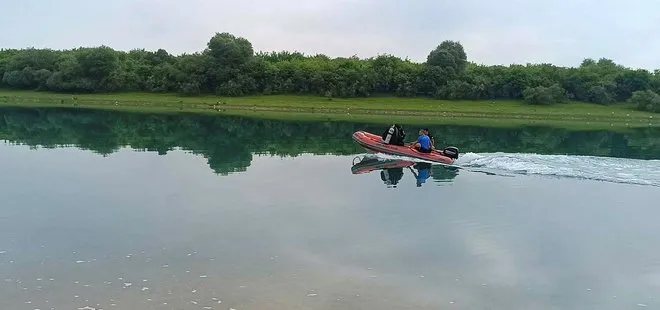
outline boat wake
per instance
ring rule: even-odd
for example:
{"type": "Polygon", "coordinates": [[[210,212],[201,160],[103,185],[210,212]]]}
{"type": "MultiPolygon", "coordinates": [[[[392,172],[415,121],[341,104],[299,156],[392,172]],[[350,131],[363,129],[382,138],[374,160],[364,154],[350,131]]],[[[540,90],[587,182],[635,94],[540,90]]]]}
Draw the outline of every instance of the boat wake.
{"type": "MultiPolygon", "coordinates": [[[[585,179],[590,180],[630,184],[656,186],[660,187],[660,160],[644,160],[606,157],[563,155],[550,155],[507,153],[464,153],[452,166],[468,170],[479,170],[483,172],[499,175],[535,175],[566,178],[585,179]]],[[[380,158],[411,160],[406,157],[383,154],[372,154],[380,158]]],[[[417,159],[413,161],[421,161],[417,159]]]]}

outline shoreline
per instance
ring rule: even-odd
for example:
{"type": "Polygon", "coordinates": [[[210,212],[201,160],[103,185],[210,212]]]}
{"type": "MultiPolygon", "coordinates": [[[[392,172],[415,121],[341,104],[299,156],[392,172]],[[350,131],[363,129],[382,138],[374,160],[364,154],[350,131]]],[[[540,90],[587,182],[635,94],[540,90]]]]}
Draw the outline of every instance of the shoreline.
{"type": "Polygon", "coordinates": [[[545,106],[536,106],[513,100],[485,101],[454,101],[418,98],[380,97],[356,98],[352,99],[281,95],[238,97],[224,97],[210,96],[188,97],[173,94],[145,93],[69,94],[30,91],[0,90],[0,107],[57,108],[77,108],[111,110],[145,113],[187,113],[221,115],[238,115],[274,119],[309,121],[352,121],[387,124],[392,122],[434,124],[501,126],[513,127],[523,125],[548,126],[566,128],[597,129],[660,127],[659,116],[653,113],[638,111],[626,104],[606,105],[582,103],[557,104],[545,106]]]}

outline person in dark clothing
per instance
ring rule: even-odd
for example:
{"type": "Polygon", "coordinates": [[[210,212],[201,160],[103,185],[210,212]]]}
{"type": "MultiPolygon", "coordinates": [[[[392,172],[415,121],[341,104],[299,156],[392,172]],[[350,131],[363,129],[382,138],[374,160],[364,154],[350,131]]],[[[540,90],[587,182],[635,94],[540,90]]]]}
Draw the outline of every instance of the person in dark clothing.
{"type": "Polygon", "coordinates": [[[382,135],[383,141],[387,144],[402,146],[406,145],[405,144],[405,133],[401,125],[395,124],[385,130],[382,135]]]}

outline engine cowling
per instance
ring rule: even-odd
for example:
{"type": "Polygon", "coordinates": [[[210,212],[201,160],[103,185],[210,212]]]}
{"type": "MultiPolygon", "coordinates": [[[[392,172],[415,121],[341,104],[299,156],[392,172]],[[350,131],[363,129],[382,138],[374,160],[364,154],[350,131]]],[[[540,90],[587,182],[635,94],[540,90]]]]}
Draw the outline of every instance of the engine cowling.
{"type": "Polygon", "coordinates": [[[446,156],[453,159],[458,159],[459,155],[459,149],[456,147],[451,146],[444,148],[442,152],[444,156],[446,156]]]}

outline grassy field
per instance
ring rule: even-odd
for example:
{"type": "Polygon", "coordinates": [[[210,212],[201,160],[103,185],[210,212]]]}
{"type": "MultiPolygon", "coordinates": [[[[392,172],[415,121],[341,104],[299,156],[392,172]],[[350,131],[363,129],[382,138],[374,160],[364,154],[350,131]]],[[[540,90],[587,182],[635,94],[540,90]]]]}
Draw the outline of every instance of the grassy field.
{"type": "Polygon", "coordinates": [[[632,106],[624,104],[606,106],[583,103],[573,103],[544,106],[532,106],[519,101],[452,101],[412,98],[378,97],[351,99],[344,99],[304,96],[265,96],[225,98],[211,96],[193,97],[185,97],[169,94],[135,93],[68,95],[43,92],[19,91],[0,91],[0,106],[49,107],[69,107],[120,110],[151,113],[170,113],[175,112],[241,115],[277,119],[308,120],[346,120],[379,123],[399,122],[413,124],[445,124],[499,126],[544,125],[580,129],[601,129],[660,126],[660,115],[634,110],[632,106]]]}

